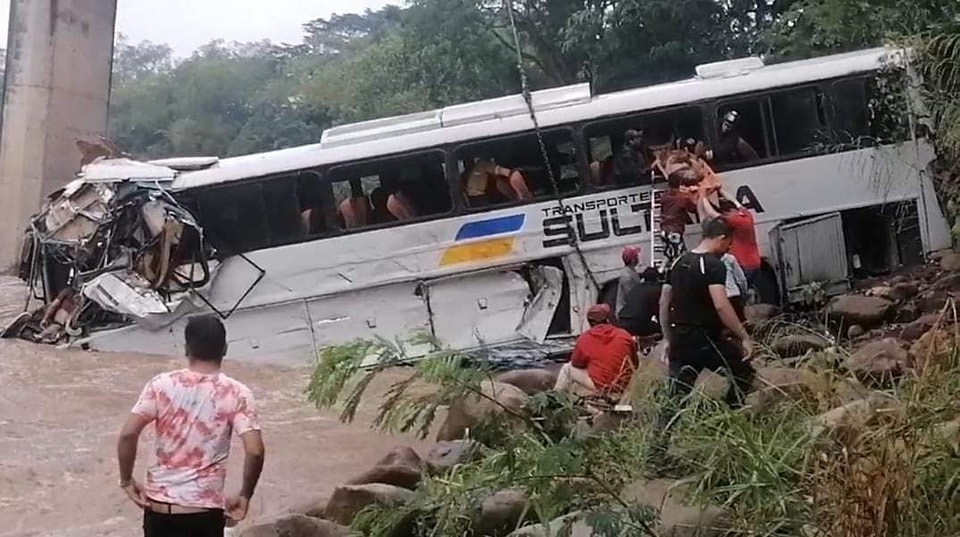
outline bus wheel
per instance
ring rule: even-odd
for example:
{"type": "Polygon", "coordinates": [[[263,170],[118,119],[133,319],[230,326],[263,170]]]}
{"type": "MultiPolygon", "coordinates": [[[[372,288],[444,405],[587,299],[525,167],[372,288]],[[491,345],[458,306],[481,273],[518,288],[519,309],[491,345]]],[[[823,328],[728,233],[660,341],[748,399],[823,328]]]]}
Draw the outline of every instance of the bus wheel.
{"type": "Polygon", "coordinates": [[[752,288],[756,293],[756,298],[758,303],[775,305],[779,306],[781,304],[780,289],[774,272],[765,264],[756,276],[752,288]]]}

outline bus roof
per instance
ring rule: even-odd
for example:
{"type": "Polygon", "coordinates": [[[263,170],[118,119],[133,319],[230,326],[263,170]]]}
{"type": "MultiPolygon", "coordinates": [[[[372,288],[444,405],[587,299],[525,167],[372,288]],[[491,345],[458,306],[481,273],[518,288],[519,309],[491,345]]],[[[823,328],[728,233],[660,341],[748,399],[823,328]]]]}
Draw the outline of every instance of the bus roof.
{"type": "MultiPolygon", "coordinates": [[[[173,183],[175,191],[307,169],[330,164],[384,156],[430,148],[439,145],[533,130],[534,125],[528,114],[517,112],[517,101],[522,96],[510,96],[393,118],[387,118],[333,128],[334,134],[345,134],[344,138],[356,137],[357,142],[322,143],[269,152],[224,159],[208,169],[183,173],[173,183]],[[380,137],[363,137],[364,128],[379,131],[380,137]],[[458,118],[452,125],[442,123],[445,114],[458,118]],[[464,111],[472,108],[478,121],[465,120],[470,114],[464,111]]],[[[840,77],[877,70],[899,49],[875,48],[860,51],[759,67],[739,59],[698,67],[701,74],[710,74],[709,78],[697,78],[583,98],[581,85],[536,92],[533,103],[538,104],[538,94],[545,105],[536,107],[539,124],[546,128],[612,116],[662,108],[757,91],[840,77]],[[731,66],[731,72],[724,73],[725,64],[731,66]]]]}

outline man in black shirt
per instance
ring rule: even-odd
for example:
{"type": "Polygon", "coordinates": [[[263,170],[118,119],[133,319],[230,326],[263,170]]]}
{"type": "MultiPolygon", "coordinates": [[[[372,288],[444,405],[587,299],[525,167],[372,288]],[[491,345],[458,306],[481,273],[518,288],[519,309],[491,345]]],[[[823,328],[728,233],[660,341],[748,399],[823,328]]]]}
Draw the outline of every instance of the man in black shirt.
{"type": "Polygon", "coordinates": [[[756,371],[749,363],[754,346],[730,302],[725,289],[726,269],[720,258],[729,248],[732,242],[731,230],[723,218],[705,220],[702,226],[702,240],[698,247],[684,254],[676,260],[669,271],[667,283],[661,293],[659,316],[667,345],[664,355],[669,361],[669,403],[661,410],[657,429],[662,436],[654,441],[654,448],[664,452],[669,439],[666,429],[678,410],[681,402],[691,391],[699,375],[704,369],[725,371],[732,381],[724,400],[733,407],[742,406],[745,395],[751,388],[756,371]],[[724,336],[724,328],[733,333],[740,344],[724,336]]]}
{"type": "Polygon", "coordinates": [[[649,267],[640,275],[641,283],[630,289],[626,296],[619,318],[619,326],[638,338],[651,338],[660,334],[661,330],[659,324],[654,319],[658,314],[658,307],[661,290],[660,275],[657,269],[649,267]]]}

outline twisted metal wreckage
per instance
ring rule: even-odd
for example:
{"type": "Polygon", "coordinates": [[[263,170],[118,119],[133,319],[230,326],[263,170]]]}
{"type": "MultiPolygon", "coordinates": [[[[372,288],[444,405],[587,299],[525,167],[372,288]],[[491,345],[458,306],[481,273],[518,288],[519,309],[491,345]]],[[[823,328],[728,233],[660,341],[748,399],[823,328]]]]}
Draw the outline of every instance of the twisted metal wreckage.
{"type": "Polygon", "coordinates": [[[42,210],[31,219],[24,238],[19,267],[19,277],[28,283],[30,291],[24,313],[3,330],[3,336],[53,344],[80,340],[92,332],[128,325],[133,321],[156,328],[185,301],[205,300],[196,292],[210,283],[217,263],[212,258],[215,253],[205,240],[203,231],[191,213],[175,200],[166,188],[180,172],[202,164],[201,159],[141,162],[127,158],[108,141],[101,139],[98,143],[76,142],[84,156],[78,178],[48,196],[42,210]],[[42,306],[31,309],[33,300],[41,300],[42,306]]]}

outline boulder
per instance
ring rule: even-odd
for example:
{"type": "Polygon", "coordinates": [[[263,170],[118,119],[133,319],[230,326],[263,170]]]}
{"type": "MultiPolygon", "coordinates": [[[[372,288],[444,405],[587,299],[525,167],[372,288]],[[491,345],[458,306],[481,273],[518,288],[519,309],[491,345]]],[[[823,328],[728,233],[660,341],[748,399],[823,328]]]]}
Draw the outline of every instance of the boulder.
{"type": "Polygon", "coordinates": [[[386,484],[375,483],[360,485],[344,485],[336,488],[328,503],[324,512],[324,518],[340,524],[350,525],[357,514],[367,506],[376,504],[391,507],[399,506],[411,501],[416,496],[414,492],[404,488],[386,484]]]}
{"type": "Polygon", "coordinates": [[[374,483],[380,483],[392,485],[415,491],[422,478],[423,462],[414,450],[408,447],[396,447],[371,469],[348,481],[347,485],[358,485],[374,483]]]}
{"type": "Polygon", "coordinates": [[[892,380],[899,378],[911,365],[910,354],[908,350],[904,349],[900,341],[893,338],[887,338],[871,342],[861,348],[846,359],[845,366],[857,379],[866,384],[882,386],[892,380]]]}
{"type": "Polygon", "coordinates": [[[940,318],[940,314],[927,314],[912,322],[902,329],[900,337],[906,341],[915,341],[919,339],[936,325],[940,318]]]}
{"type": "Polygon", "coordinates": [[[429,452],[427,456],[426,463],[433,471],[442,472],[450,469],[459,464],[465,463],[471,460],[478,452],[481,448],[479,443],[469,440],[439,441],[429,452]]]}
{"type": "Polygon", "coordinates": [[[792,334],[779,337],[771,344],[771,349],[782,358],[791,358],[805,355],[809,352],[818,352],[823,350],[830,346],[830,342],[823,337],[816,334],[806,333],[804,334],[792,334]]]}
{"type": "Polygon", "coordinates": [[[843,295],[831,299],[826,308],[825,312],[828,317],[841,320],[846,325],[856,324],[866,327],[872,327],[881,324],[892,316],[895,304],[888,300],[881,298],[856,295],[843,295]]]}
{"type": "Polygon", "coordinates": [[[944,253],[940,259],[940,268],[945,271],[955,272],[960,270],[960,253],[955,252],[950,252],[944,253]]]}
{"type": "Polygon", "coordinates": [[[897,400],[872,391],[867,397],[855,400],[821,414],[813,419],[814,431],[819,432],[833,430],[843,427],[861,429],[871,425],[879,412],[888,410],[897,407],[897,400]]]}
{"type": "Polygon", "coordinates": [[[498,492],[487,498],[482,502],[479,517],[476,527],[478,535],[491,536],[504,535],[516,529],[529,510],[529,500],[527,494],[522,490],[507,489],[498,492]]]}
{"type": "Polygon", "coordinates": [[[915,282],[903,282],[892,285],[890,298],[897,301],[903,301],[911,299],[917,296],[919,292],[919,285],[915,282]]]}
{"type": "Polygon", "coordinates": [[[779,315],[781,310],[777,306],[769,304],[754,304],[745,306],[744,313],[747,321],[754,323],[761,323],[769,320],[779,315]]]}
{"type": "Polygon", "coordinates": [[[893,322],[901,324],[913,322],[921,316],[918,306],[912,302],[903,302],[905,303],[900,303],[896,310],[893,322]]]}
{"type": "Polygon", "coordinates": [[[933,289],[939,291],[946,291],[951,292],[956,291],[960,291],[960,273],[956,272],[953,272],[942,275],[933,285],[933,289]]]}
{"type": "Polygon", "coordinates": [[[916,301],[917,308],[921,314],[938,313],[942,311],[950,299],[950,296],[942,292],[928,291],[921,294],[919,298],[916,301]]]}
{"type": "Polygon", "coordinates": [[[508,535],[508,537],[558,537],[562,535],[569,537],[592,537],[594,534],[593,529],[582,520],[584,514],[580,511],[571,513],[548,522],[547,524],[539,523],[528,525],[508,535]],[[564,528],[569,526],[570,530],[568,534],[564,532],[564,528]]]}
{"type": "Polygon", "coordinates": [[[851,339],[855,339],[860,337],[866,334],[866,330],[862,326],[858,325],[851,325],[847,331],[847,336],[851,339]]]}
{"type": "Polygon", "coordinates": [[[755,384],[755,390],[748,395],[746,401],[752,412],[763,412],[782,401],[815,401],[830,396],[832,391],[829,381],[812,370],[781,367],[767,367],[759,370],[755,384]]]}
{"type": "Polygon", "coordinates": [[[724,524],[723,518],[724,514],[722,508],[710,506],[702,508],[686,505],[675,492],[676,483],[663,479],[636,482],[626,486],[621,493],[621,499],[632,504],[647,505],[659,511],[659,521],[655,529],[658,536],[667,537],[719,537],[727,534],[729,527],[724,524]]]}
{"type": "Polygon", "coordinates": [[[273,522],[248,527],[240,532],[240,537],[347,537],[353,535],[349,528],[329,521],[302,515],[296,514],[282,517],[273,522]]]}
{"type": "Polygon", "coordinates": [[[485,397],[477,395],[471,395],[453,403],[448,410],[446,419],[437,435],[437,441],[446,441],[464,439],[467,430],[482,422],[499,416],[503,416],[515,424],[521,421],[511,414],[516,414],[524,412],[528,396],[521,389],[509,384],[489,381],[485,381],[482,385],[481,390],[485,397]]]}
{"type": "Polygon", "coordinates": [[[878,286],[870,289],[866,292],[866,296],[884,298],[884,299],[893,300],[890,296],[894,293],[892,287],[884,286],[878,286]]]}
{"type": "Polygon", "coordinates": [[[510,371],[499,375],[495,378],[496,382],[512,385],[519,388],[529,395],[535,395],[543,392],[552,390],[556,384],[559,372],[540,368],[535,369],[531,369],[510,371]]]}
{"type": "Polygon", "coordinates": [[[324,495],[309,501],[304,502],[289,510],[290,514],[297,514],[315,518],[322,518],[329,500],[329,495],[324,495]]]}
{"type": "Polygon", "coordinates": [[[922,373],[930,366],[945,361],[949,361],[956,346],[956,338],[952,328],[931,330],[926,333],[922,336],[911,346],[910,351],[911,356],[918,371],[922,373]]]}

